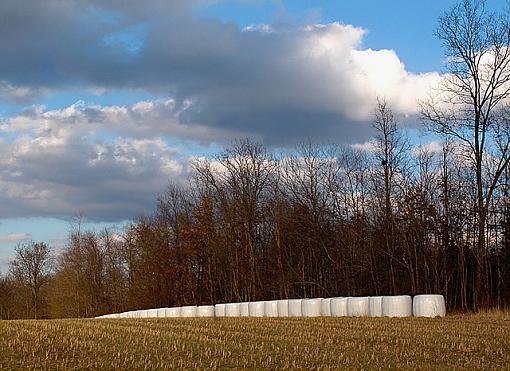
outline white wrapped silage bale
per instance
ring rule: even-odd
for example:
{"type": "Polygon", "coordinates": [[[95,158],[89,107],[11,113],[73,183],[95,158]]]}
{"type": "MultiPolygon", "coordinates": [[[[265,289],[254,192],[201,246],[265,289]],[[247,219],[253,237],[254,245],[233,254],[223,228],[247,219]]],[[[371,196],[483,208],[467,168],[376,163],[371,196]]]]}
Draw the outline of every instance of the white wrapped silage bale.
{"type": "Polygon", "coordinates": [[[346,297],[334,297],[336,298],[331,298],[330,305],[331,316],[338,317],[344,317],[348,315],[347,312],[347,306],[348,298],[346,297]]]}
{"type": "Polygon", "coordinates": [[[288,300],[286,299],[282,299],[284,300],[280,300],[276,301],[278,302],[277,307],[278,305],[278,317],[287,317],[289,316],[288,307],[288,300]]]}
{"type": "Polygon", "coordinates": [[[158,316],[158,309],[150,309],[148,310],[147,311],[147,317],[150,318],[157,318],[158,316]]]}
{"type": "Polygon", "coordinates": [[[148,310],[140,310],[139,312],[140,314],[140,318],[148,318],[148,310]]]}
{"type": "Polygon", "coordinates": [[[215,307],[215,317],[225,317],[225,308],[226,304],[216,304],[215,307]]]}
{"type": "Polygon", "coordinates": [[[413,300],[413,315],[416,317],[444,317],[446,314],[446,307],[445,300],[443,295],[427,295],[423,294],[421,295],[416,295],[413,300]]]}
{"type": "Polygon", "coordinates": [[[372,317],[381,317],[382,315],[382,296],[376,296],[372,297],[369,297],[369,303],[368,301],[369,309],[369,316],[372,317]]]}
{"type": "Polygon", "coordinates": [[[184,306],[182,307],[181,308],[181,317],[188,317],[186,318],[192,317],[196,317],[197,307],[198,306],[184,306]]]}
{"type": "Polygon", "coordinates": [[[289,299],[288,302],[288,316],[291,317],[301,317],[302,315],[302,304],[301,306],[302,299],[289,299]]]}
{"type": "Polygon", "coordinates": [[[212,305],[204,305],[206,306],[201,306],[197,307],[197,314],[196,312],[197,317],[214,317],[215,315],[215,307],[212,305]]]}
{"type": "Polygon", "coordinates": [[[240,303],[229,303],[225,305],[225,316],[228,317],[240,317],[240,303]]]}
{"type": "Polygon", "coordinates": [[[412,298],[408,295],[401,295],[399,296],[384,296],[382,300],[382,315],[389,317],[405,317],[412,316],[412,298]]]}
{"type": "Polygon", "coordinates": [[[331,309],[330,305],[331,301],[331,298],[326,298],[321,300],[321,316],[325,316],[327,317],[331,316],[331,309]]]}
{"type": "Polygon", "coordinates": [[[249,313],[250,317],[264,317],[264,302],[262,301],[259,301],[255,302],[250,302],[249,305],[249,313]]]}
{"type": "Polygon", "coordinates": [[[368,316],[368,297],[349,297],[347,301],[347,315],[350,317],[363,317],[368,316]]]}
{"type": "Polygon", "coordinates": [[[264,316],[267,317],[278,317],[278,301],[276,300],[273,300],[269,301],[265,301],[264,304],[264,316]]]}
{"type": "Polygon", "coordinates": [[[144,312],[143,310],[138,310],[133,312],[134,318],[142,318],[142,316],[144,312]]]}
{"type": "Polygon", "coordinates": [[[160,318],[166,317],[166,309],[168,308],[158,308],[157,311],[157,317],[160,318]]]}
{"type": "Polygon", "coordinates": [[[181,315],[181,308],[179,307],[173,307],[171,308],[166,308],[165,311],[165,317],[176,318],[180,317],[181,315]]]}
{"type": "Polygon", "coordinates": [[[244,303],[240,303],[240,313],[241,317],[249,317],[249,302],[242,302],[244,303]]]}
{"type": "Polygon", "coordinates": [[[137,311],[128,311],[130,312],[125,312],[126,318],[137,318],[137,311]]]}
{"type": "Polygon", "coordinates": [[[321,316],[321,303],[323,299],[321,298],[313,298],[311,299],[303,299],[301,303],[302,309],[302,316],[307,317],[317,317],[321,316]]]}

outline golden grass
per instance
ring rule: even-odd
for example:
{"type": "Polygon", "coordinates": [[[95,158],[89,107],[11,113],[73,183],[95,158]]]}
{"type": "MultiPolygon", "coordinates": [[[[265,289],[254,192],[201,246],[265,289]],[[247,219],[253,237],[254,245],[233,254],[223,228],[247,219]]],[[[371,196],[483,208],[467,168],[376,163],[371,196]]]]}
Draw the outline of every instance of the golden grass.
{"type": "Polygon", "coordinates": [[[257,319],[252,318],[232,319],[125,319],[26,321],[0,321],[0,369],[20,370],[25,369],[57,370],[80,369],[115,370],[152,369],[335,369],[468,369],[478,368],[504,370],[510,366],[510,319],[478,314],[449,316],[441,319],[408,318],[404,319],[375,318],[257,319]]]}

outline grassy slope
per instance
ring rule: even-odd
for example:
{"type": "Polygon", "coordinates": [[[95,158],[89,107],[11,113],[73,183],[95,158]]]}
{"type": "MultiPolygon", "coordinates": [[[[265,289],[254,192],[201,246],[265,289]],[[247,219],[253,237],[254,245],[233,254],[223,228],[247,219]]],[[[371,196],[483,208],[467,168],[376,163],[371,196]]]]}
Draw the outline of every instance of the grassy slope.
{"type": "Polygon", "coordinates": [[[0,321],[0,369],[91,369],[213,369],[218,368],[283,369],[341,369],[380,368],[431,369],[437,368],[458,369],[479,368],[506,369],[510,364],[510,319],[488,315],[452,316],[441,319],[335,318],[301,319],[141,319],[22,321],[0,321]]]}

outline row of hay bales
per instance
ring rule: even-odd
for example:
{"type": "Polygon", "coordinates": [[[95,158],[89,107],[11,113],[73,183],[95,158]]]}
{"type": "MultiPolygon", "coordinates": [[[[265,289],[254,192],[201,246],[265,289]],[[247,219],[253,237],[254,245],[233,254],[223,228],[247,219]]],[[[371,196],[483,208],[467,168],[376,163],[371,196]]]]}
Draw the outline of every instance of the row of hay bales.
{"type": "Polygon", "coordinates": [[[164,317],[168,318],[191,317],[318,317],[322,316],[330,317],[443,317],[446,313],[445,301],[443,295],[418,295],[413,298],[407,295],[398,296],[344,297],[301,299],[291,299],[220,304],[212,305],[165,308],[131,311],[122,313],[105,315],[95,318],[157,318],[164,317]]]}

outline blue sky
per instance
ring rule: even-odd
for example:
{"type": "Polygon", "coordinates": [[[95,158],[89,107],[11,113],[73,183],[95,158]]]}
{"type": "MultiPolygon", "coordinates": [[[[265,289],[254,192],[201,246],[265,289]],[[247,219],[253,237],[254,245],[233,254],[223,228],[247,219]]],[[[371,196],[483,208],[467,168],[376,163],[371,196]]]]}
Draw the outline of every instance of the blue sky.
{"type": "MultiPolygon", "coordinates": [[[[89,228],[119,227],[131,219],[154,209],[156,195],[170,182],[186,183],[193,158],[213,155],[234,138],[251,137],[273,148],[290,148],[299,141],[308,140],[358,144],[368,141],[371,135],[370,121],[376,96],[385,95],[405,126],[416,121],[417,104],[440,79],[443,61],[442,46],[433,33],[438,17],[456,2],[452,1],[375,1],[182,0],[162,1],[108,0],[28,1],[6,0],[0,3],[0,48],[4,50],[0,65],[0,267],[3,272],[16,244],[30,240],[45,241],[57,249],[64,244],[70,218],[82,214],[89,228]]],[[[489,6],[499,10],[504,1],[490,1],[489,6]]]]}

